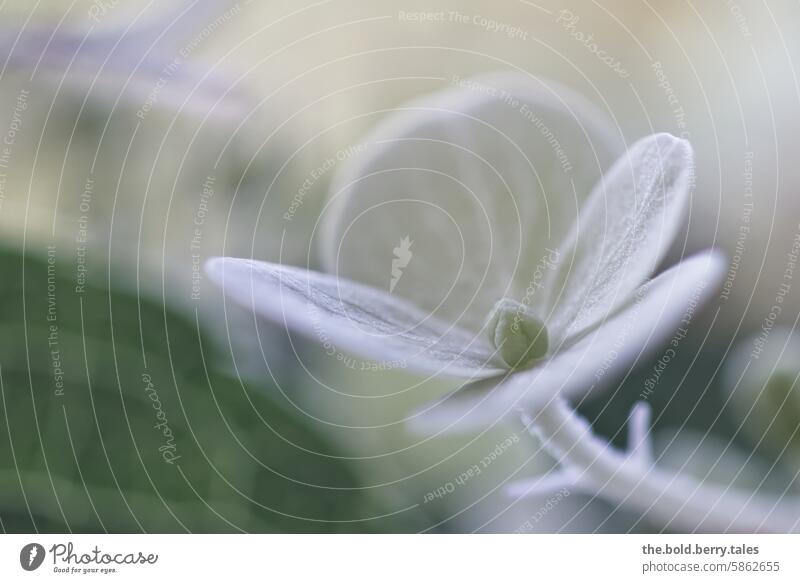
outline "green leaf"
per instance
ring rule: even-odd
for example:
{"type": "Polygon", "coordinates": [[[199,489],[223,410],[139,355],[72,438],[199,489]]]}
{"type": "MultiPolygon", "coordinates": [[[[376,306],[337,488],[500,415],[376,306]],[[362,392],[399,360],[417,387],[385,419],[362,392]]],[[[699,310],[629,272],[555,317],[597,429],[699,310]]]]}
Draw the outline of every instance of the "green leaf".
{"type": "Polygon", "coordinates": [[[308,422],[281,408],[264,387],[253,390],[218,369],[223,358],[197,323],[153,301],[107,285],[108,273],[93,267],[93,280],[81,289],[76,284],[76,267],[66,253],[40,256],[0,250],[0,272],[4,281],[0,301],[0,528],[10,532],[236,532],[240,530],[263,532],[360,532],[380,529],[368,490],[361,489],[350,466],[308,422]]]}

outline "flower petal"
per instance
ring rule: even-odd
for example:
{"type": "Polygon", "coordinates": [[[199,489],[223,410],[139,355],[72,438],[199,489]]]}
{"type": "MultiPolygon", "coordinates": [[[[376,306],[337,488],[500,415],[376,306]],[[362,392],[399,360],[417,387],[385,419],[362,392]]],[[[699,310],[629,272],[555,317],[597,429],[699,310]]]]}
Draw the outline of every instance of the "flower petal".
{"type": "Polygon", "coordinates": [[[719,253],[713,251],[692,257],[675,266],[640,288],[635,299],[599,327],[558,351],[553,357],[536,368],[509,375],[483,390],[457,391],[416,414],[411,421],[414,427],[427,434],[442,430],[467,430],[490,425],[519,409],[531,413],[558,396],[579,398],[604,385],[607,378],[613,378],[634,364],[642,355],[659,346],[678,326],[689,310],[694,310],[709,297],[723,276],[726,262],[719,253]]]}
{"type": "Polygon", "coordinates": [[[688,142],[666,134],[656,134],[638,141],[615,164],[596,186],[580,213],[569,237],[560,250],[559,268],[550,272],[547,287],[553,316],[547,327],[563,338],[586,330],[614,312],[645,279],[654,272],[677,234],[687,206],[693,173],[693,153],[688,142]]]}
{"type": "MultiPolygon", "coordinates": [[[[209,24],[226,22],[240,10],[235,5],[226,13],[230,1],[201,0],[193,2],[184,1],[141,17],[141,21],[129,26],[105,26],[87,29],[57,23],[36,26],[23,30],[10,27],[0,28],[0,51],[5,57],[0,65],[0,71],[21,71],[30,76],[33,72],[83,93],[92,88],[95,94],[107,97],[110,104],[117,98],[136,106],[164,106],[197,114],[213,113],[221,117],[241,116],[252,107],[252,101],[236,83],[234,77],[215,67],[193,64],[188,58],[202,33],[203,28],[209,24]]],[[[90,20],[98,17],[90,10],[90,20]]]]}
{"type": "Polygon", "coordinates": [[[320,273],[299,268],[251,260],[232,258],[215,258],[206,263],[206,270],[211,278],[223,287],[224,292],[238,303],[266,318],[318,341],[328,349],[348,351],[373,360],[402,363],[403,368],[419,372],[458,378],[478,378],[499,374],[503,366],[488,341],[471,333],[443,323],[407,302],[374,288],[320,273]]]}
{"type": "Polygon", "coordinates": [[[532,282],[541,279],[536,266],[567,233],[582,199],[624,147],[610,123],[580,97],[555,84],[520,75],[504,73],[458,81],[456,86],[408,104],[392,112],[363,142],[362,151],[342,164],[335,178],[319,241],[325,270],[398,294],[443,318],[473,330],[480,328],[495,302],[502,297],[521,299],[532,282]],[[398,277],[390,276],[393,249],[407,237],[413,242],[410,259],[398,277]]]}

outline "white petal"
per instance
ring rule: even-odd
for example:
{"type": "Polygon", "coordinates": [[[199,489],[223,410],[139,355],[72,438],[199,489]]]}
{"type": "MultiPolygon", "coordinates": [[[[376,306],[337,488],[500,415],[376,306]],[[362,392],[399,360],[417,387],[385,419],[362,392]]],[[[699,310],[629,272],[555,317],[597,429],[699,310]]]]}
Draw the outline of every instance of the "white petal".
{"type": "Polygon", "coordinates": [[[594,189],[581,211],[570,235],[560,250],[559,269],[549,272],[548,289],[553,316],[548,326],[554,334],[564,337],[582,332],[614,312],[655,270],[677,234],[687,207],[693,172],[693,155],[690,143],[667,134],[656,134],[638,141],[614,165],[594,189]]]}
{"type": "Polygon", "coordinates": [[[508,375],[486,390],[457,391],[413,416],[410,423],[424,434],[444,430],[467,430],[490,425],[519,410],[532,413],[558,396],[580,398],[596,388],[604,388],[608,381],[633,365],[648,352],[658,347],[677,329],[688,310],[695,311],[713,292],[725,271],[725,260],[714,251],[692,257],[673,267],[644,286],[636,293],[637,299],[611,317],[602,325],[559,352],[536,368],[508,375]]]}
{"type": "MultiPolygon", "coordinates": [[[[607,167],[623,150],[621,141],[606,117],[566,88],[530,77],[507,73],[479,77],[397,108],[363,142],[364,151],[340,165],[331,190],[331,200],[323,215],[323,230],[319,241],[325,270],[402,296],[446,319],[471,329],[479,329],[494,303],[504,296],[520,300],[531,282],[541,283],[544,274],[536,270],[540,260],[565,237],[584,198],[607,167]],[[407,236],[413,243],[410,260],[398,279],[390,276],[394,248],[407,236]]],[[[537,305],[538,295],[527,304],[537,305]]]]}
{"type": "Polygon", "coordinates": [[[499,374],[502,365],[487,340],[438,320],[407,302],[376,289],[324,274],[299,268],[245,259],[217,258],[207,262],[206,269],[210,277],[223,287],[226,294],[240,304],[266,318],[318,341],[328,349],[351,352],[369,359],[391,363],[400,362],[403,369],[458,378],[478,378],[499,374]]]}
{"type": "MultiPolygon", "coordinates": [[[[0,27],[0,53],[4,55],[0,71],[21,71],[30,76],[33,71],[41,78],[48,79],[84,95],[91,86],[94,95],[103,96],[112,104],[118,98],[138,107],[148,104],[156,108],[178,109],[197,114],[215,113],[208,119],[241,117],[253,107],[252,99],[219,67],[203,66],[185,58],[178,58],[179,49],[190,46],[205,25],[221,17],[230,3],[203,0],[192,2],[185,1],[143,16],[134,25],[93,27],[89,30],[68,25],[38,25],[22,31],[12,27],[0,27]]],[[[94,13],[90,11],[89,20],[91,25],[94,13]]]]}

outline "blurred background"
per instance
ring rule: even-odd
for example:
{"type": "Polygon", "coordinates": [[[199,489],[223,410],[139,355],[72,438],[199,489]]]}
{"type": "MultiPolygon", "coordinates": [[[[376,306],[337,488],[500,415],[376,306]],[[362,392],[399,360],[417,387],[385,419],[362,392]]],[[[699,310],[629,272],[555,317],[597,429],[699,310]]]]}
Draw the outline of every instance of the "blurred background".
{"type": "Polygon", "coordinates": [[[793,335],[800,311],[800,284],[791,282],[800,234],[800,166],[794,162],[800,140],[799,40],[800,10],[794,1],[649,2],[642,0],[588,2],[303,0],[265,2],[87,0],[0,3],[0,347],[0,528],[7,532],[618,532],[659,530],[644,517],[577,495],[551,499],[510,500],[501,489],[511,480],[544,472],[554,464],[517,422],[479,433],[426,439],[410,434],[403,423],[409,411],[444,390],[432,381],[421,385],[403,371],[357,373],[326,358],[321,348],[254,319],[225,300],[201,270],[210,256],[242,256],[320,269],[317,225],[336,169],[325,162],[357,147],[367,132],[407,101],[452,86],[453,80],[488,72],[513,71],[557,82],[581,94],[613,122],[625,144],[659,130],[687,138],[696,149],[697,169],[690,214],[668,262],[712,245],[725,251],[731,264],[724,286],[694,323],[669,366],[659,367],[660,353],[579,406],[598,432],[622,445],[628,410],[648,386],[660,463],[721,483],[780,492],[794,488],[800,464],[799,346],[793,335]],[[737,373],[756,345],[763,348],[758,367],[737,373]],[[457,481],[489,455],[492,468],[457,481]]]}

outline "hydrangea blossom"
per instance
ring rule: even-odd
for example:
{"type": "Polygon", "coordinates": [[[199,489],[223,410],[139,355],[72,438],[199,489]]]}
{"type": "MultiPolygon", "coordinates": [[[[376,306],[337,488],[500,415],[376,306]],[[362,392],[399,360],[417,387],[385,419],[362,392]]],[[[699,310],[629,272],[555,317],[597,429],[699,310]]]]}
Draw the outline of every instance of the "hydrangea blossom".
{"type": "MultiPolygon", "coordinates": [[[[547,192],[549,206],[538,209],[548,215],[519,227],[533,231],[520,250],[548,264],[531,286],[516,285],[532,261],[520,260],[511,266],[511,277],[501,275],[509,249],[501,249],[497,269],[491,260],[471,269],[493,268],[490,287],[475,285],[470,272],[463,281],[443,282],[435,267],[448,253],[446,244],[428,243],[412,235],[417,264],[410,264],[395,290],[389,292],[388,262],[382,266],[369,254],[383,252],[389,259],[395,244],[382,247],[382,231],[408,217],[408,222],[419,221],[428,232],[440,229],[438,223],[421,223],[448,203],[431,190],[438,184],[417,184],[417,174],[397,180],[387,174],[394,168],[433,168],[461,181],[483,169],[469,166],[471,160],[433,158],[433,152],[420,149],[419,143],[451,130],[449,149],[461,147],[478,156],[486,149],[478,138],[457,141],[460,118],[447,119],[451,112],[492,124],[489,132],[502,132],[509,124],[496,121],[504,114],[517,125],[520,108],[509,108],[496,93],[459,88],[409,107],[384,123],[366,143],[389,145],[371,147],[368,154],[340,171],[341,188],[334,187],[333,205],[323,230],[322,249],[333,274],[238,258],[212,259],[206,267],[211,277],[221,283],[228,295],[267,318],[314,338],[329,337],[339,348],[376,360],[401,361],[416,372],[460,379],[464,387],[415,416],[413,423],[443,428],[456,423],[462,428],[489,423],[516,410],[547,402],[556,395],[581,396],[593,385],[599,369],[625,369],[645,347],[672,333],[690,299],[720,274],[722,259],[709,253],[685,261],[648,282],[682,223],[692,176],[692,153],[688,142],[661,133],[632,144],[587,194],[576,196],[579,206],[570,223],[558,216],[572,199],[569,193],[547,192]],[[363,209],[402,199],[401,191],[421,202],[434,201],[436,206],[421,210],[394,209],[358,224],[363,209]],[[625,340],[612,364],[607,362],[608,350],[623,335],[625,340]],[[542,235],[543,218],[552,221],[551,248],[542,235]],[[362,228],[352,248],[344,232],[362,228]],[[444,305],[436,307],[438,290],[448,286],[444,305]],[[482,296],[469,303],[461,299],[471,291],[482,296]],[[362,179],[381,174],[387,178],[376,184],[362,179]],[[377,288],[374,273],[387,280],[383,290],[377,288]],[[341,272],[360,272],[365,277],[348,279],[341,272]],[[337,248],[345,261],[336,264],[337,248]],[[409,139],[417,142],[411,150],[405,146],[409,139]]],[[[480,87],[507,87],[505,93],[528,101],[527,109],[534,110],[545,99],[516,77],[480,80],[480,87]]],[[[483,187],[481,208],[502,206],[490,184],[476,184],[470,191],[483,187]]],[[[461,199],[448,207],[448,218],[468,214],[469,200],[461,199]]],[[[512,208],[535,188],[520,183],[508,200],[512,208]]],[[[491,209],[500,219],[492,228],[511,230],[506,217],[491,209]]],[[[563,104],[570,118],[578,109],[563,104]]],[[[593,127],[580,118],[578,128],[593,127]]]]}
{"type": "Polygon", "coordinates": [[[219,258],[208,261],[207,272],[234,301],[283,326],[374,361],[399,362],[418,374],[456,379],[456,391],[412,414],[409,421],[418,430],[433,432],[482,428],[522,413],[530,429],[562,466],[562,472],[511,486],[513,496],[567,486],[606,497],[678,528],[789,529],[793,514],[778,501],[754,500],[745,493],[717,490],[654,468],[647,435],[649,411],[638,405],[631,417],[631,450],[622,454],[591,433],[587,423],[573,412],[565,400],[582,398],[632,366],[649,349],[660,345],[715,288],[725,271],[725,258],[712,250],[684,260],[650,280],[682,226],[693,179],[692,149],[687,142],[664,133],[649,136],[617,152],[613,127],[576,96],[558,87],[507,74],[478,79],[398,109],[365,140],[365,154],[342,163],[322,220],[320,246],[324,272],[249,259],[219,258]],[[732,503],[743,509],[741,518],[729,518],[732,503]]]}

